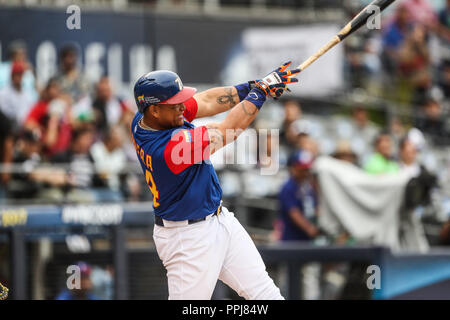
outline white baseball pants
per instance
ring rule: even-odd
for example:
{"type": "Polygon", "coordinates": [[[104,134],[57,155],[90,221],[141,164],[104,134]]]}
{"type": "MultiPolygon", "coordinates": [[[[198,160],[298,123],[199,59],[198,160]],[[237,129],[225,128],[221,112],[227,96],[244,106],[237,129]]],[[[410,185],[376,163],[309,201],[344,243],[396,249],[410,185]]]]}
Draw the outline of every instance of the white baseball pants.
{"type": "Polygon", "coordinates": [[[155,224],[153,236],[158,254],[167,271],[169,296],[169,300],[210,300],[218,279],[228,285],[242,297],[248,300],[280,300],[284,299],[272,280],[266,271],[264,263],[251,238],[233,214],[224,207],[218,216],[214,215],[208,216],[206,220],[189,225],[180,226],[177,222],[171,223],[165,223],[164,227],[155,224]]]}

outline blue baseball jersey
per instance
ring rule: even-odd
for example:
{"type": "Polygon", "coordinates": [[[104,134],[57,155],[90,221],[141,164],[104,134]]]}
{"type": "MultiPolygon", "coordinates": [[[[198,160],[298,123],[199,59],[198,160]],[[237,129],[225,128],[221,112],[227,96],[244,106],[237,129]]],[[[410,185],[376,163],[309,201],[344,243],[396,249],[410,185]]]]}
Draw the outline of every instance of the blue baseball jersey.
{"type": "Polygon", "coordinates": [[[155,214],[166,220],[177,221],[202,218],[214,212],[219,207],[222,195],[222,190],[216,173],[209,159],[209,138],[205,127],[196,127],[190,123],[195,117],[197,110],[197,103],[193,97],[185,103],[186,109],[184,113],[185,120],[182,126],[164,130],[145,130],[138,124],[144,114],[137,112],[131,126],[134,146],[149,188],[153,195],[153,206],[155,214]]]}
{"type": "Polygon", "coordinates": [[[281,240],[285,241],[294,240],[311,240],[310,236],[298,226],[294,222],[289,215],[289,211],[294,208],[297,208],[309,221],[314,222],[315,218],[315,211],[318,205],[317,196],[312,186],[307,182],[299,184],[295,179],[291,178],[283,185],[278,197],[280,203],[282,227],[282,231],[281,240]]]}

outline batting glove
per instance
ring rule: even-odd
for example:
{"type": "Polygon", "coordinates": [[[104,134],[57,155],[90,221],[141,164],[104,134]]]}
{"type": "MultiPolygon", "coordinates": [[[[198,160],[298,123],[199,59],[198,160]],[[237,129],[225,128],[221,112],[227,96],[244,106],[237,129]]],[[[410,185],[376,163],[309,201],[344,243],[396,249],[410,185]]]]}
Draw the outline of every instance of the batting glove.
{"type": "Polygon", "coordinates": [[[256,83],[256,87],[257,86],[264,91],[266,95],[269,95],[276,99],[280,97],[284,92],[285,90],[289,90],[286,85],[289,83],[294,83],[299,82],[297,78],[292,77],[296,75],[301,71],[300,69],[286,70],[292,63],[291,61],[285,63],[275,70],[256,83]]]}

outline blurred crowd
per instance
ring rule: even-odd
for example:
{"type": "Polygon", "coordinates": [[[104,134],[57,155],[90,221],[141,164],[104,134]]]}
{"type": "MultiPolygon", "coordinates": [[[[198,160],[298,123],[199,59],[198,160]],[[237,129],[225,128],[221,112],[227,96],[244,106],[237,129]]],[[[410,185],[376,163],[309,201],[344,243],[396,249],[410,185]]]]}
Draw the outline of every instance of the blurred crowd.
{"type": "MultiPolygon", "coordinates": [[[[450,1],[446,0],[444,9],[436,11],[430,2],[425,0],[406,0],[399,3],[387,18],[382,23],[380,32],[366,29],[345,41],[347,79],[350,87],[362,89],[372,95],[381,97],[391,102],[399,113],[405,116],[403,121],[420,129],[425,133],[432,135],[436,144],[446,145],[450,144],[450,124],[448,120],[449,111],[450,83],[450,1]]],[[[350,15],[358,11],[361,7],[355,7],[349,11],[350,15]]]]}
{"type": "MultiPolygon", "coordinates": [[[[433,245],[446,244],[450,238],[449,226],[450,200],[450,67],[450,0],[446,1],[445,8],[436,12],[428,0],[406,0],[399,3],[383,23],[379,32],[367,29],[357,33],[345,42],[345,71],[349,92],[354,91],[364,97],[377,97],[388,106],[386,115],[376,123],[372,121],[369,99],[353,102],[349,109],[350,117],[335,115],[320,117],[304,113],[297,100],[284,101],[284,119],[280,138],[281,144],[280,150],[286,154],[279,159],[286,159],[289,175],[278,185],[280,214],[275,227],[275,238],[282,240],[315,240],[322,234],[317,223],[319,212],[318,186],[313,173],[313,159],[323,154],[351,163],[371,175],[405,173],[411,178],[406,188],[403,209],[419,216],[419,221],[429,219],[437,223],[441,232],[431,241],[433,245]]],[[[353,6],[348,6],[350,18],[362,9],[360,1],[353,6]]],[[[353,241],[347,233],[333,239],[339,243],[353,241]]]]}
{"type": "Polygon", "coordinates": [[[1,198],[42,202],[48,203],[139,200],[141,193],[140,180],[131,172],[127,172],[127,163],[137,160],[131,142],[129,126],[134,114],[134,106],[114,94],[113,85],[108,77],[101,77],[97,83],[90,83],[84,76],[78,67],[78,52],[76,46],[70,45],[63,46],[59,53],[59,69],[42,88],[37,86],[33,68],[28,59],[25,45],[18,40],[9,46],[9,61],[0,64],[0,122],[1,132],[0,151],[2,163],[1,177],[2,193],[1,198]]]}
{"type": "MultiPolygon", "coordinates": [[[[363,101],[352,104],[350,114],[322,116],[305,113],[298,100],[284,100],[282,104],[268,102],[255,124],[256,129],[280,129],[280,143],[275,151],[273,142],[277,136],[266,135],[266,153],[262,155],[255,149],[256,166],[242,166],[245,172],[233,173],[232,166],[216,167],[220,172],[225,196],[278,197],[286,181],[296,180],[295,157],[329,155],[354,164],[371,174],[395,173],[405,169],[415,178],[422,177],[430,185],[448,187],[450,179],[448,148],[450,141],[449,101],[450,93],[450,0],[442,11],[435,12],[427,0],[403,0],[387,17],[380,31],[362,30],[345,41],[345,68],[349,92],[356,89],[368,96],[379,96],[391,106],[390,116],[376,123],[371,119],[370,106],[363,101]],[[276,162],[280,164],[280,173],[264,177],[254,168],[268,167],[276,162]]],[[[105,76],[91,84],[79,67],[78,49],[69,44],[61,48],[58,55],[58,69],[44,85],[37,84],[33,67],[28,58],[25,44],[17,40],[8,46],[8,60],[0,64],[0,155],[1,159],[0,182],[0,202],[10,199],[46,203],[102,202],[142,200],[151,197],[139,172],[131,170],[137,159],[131,141],[129,125],[136,109],[134,105],[116,94],[111,79],[105,76]]],[[[361,2],[357,1],[358,6],[349,6],[349,18],[362,9],[361,2]]],[[[309,237],[319,232],[310,226],[303,230],[309,237]]],[[[313,195],[307,208],[317,207],[318,200],[313,195]]],[[[311,185],[306,193],[315,194],[311,185]]]]}

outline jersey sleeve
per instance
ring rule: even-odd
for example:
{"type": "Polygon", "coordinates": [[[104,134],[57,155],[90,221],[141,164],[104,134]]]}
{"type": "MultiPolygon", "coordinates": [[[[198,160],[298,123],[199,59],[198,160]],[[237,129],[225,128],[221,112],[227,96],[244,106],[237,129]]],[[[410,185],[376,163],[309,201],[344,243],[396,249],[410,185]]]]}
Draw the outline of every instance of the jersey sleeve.
{"type": "Polygon", "coordinates": [[[198,110],[198,105],[196,100],[192,97],[184,103],[184,104],[186,108],[183,115],[184,115],[188,122],[192,122],[194,120],[198,110]]]}
{"type": "Polygon", "coordinates": [[[174,134],[165,147],[164,152],[164,159],[169,169],[175,174],[179,174],[187,168],[195,164],[209,159],[210,155],[209,144],[210,144],[208,132],[206,126],[202,126],[192,129],[183,129],[174,134]]]}

